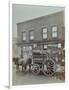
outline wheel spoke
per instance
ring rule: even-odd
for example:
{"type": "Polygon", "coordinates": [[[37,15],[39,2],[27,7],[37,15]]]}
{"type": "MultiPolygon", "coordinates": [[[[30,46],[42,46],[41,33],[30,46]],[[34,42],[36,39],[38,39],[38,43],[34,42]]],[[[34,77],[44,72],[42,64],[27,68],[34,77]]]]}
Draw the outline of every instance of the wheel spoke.
{"type": "Polygon", "coordinates": [[[43,70],[43,73],[46,75],[50,76],[54,74],[54,64],[55,66],[54,61],[50,60],[47,60],[45,64],[44,64],[46,68],[43,70]]]}
{"type": "Polygon", "coordinates": [[[38,75],[40,71],[40,66],[38,64],[34,64],[32,67],[32,72],[34,75],[38,75]]]}

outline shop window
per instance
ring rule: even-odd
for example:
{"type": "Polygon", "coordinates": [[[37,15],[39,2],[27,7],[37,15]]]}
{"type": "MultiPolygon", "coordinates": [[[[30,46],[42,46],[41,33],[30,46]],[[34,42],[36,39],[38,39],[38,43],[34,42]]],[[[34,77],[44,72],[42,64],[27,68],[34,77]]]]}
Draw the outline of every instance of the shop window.
{"type": "Polygon", "coordinates": [[[47,49],[47,45],[44,45],[44,49],[47,49]]]}
{"type": "Polygon", "coordinates": [[[25,46],[27,47],[23,47],[23,55],[28,55],[26,56],[32,55],[32,46],[25,46]]]}
{"type": "Polygon", "coordinates": [[[61,43],[59,43],[58,46],[58,48],[61,48],[61,43]]]}

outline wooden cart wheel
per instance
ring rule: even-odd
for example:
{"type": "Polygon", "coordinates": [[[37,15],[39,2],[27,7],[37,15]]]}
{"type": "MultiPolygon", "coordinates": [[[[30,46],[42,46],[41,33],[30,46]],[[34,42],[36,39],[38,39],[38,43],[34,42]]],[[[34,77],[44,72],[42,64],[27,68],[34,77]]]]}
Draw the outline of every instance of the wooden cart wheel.
{"type": "Polygon", "coordinates": [[[40,66],[37,64],[33,64],[32,66],[32,70],[31,68],[33,74],[36,75],[38,75],[40,72],[40,66]]]}
{"type": "Polygon", "coordinates": [[[56,65],[54,61],[52,60],[48,60],[44,63],[43,67],[43,71],[44,75],[48,76],[52,76],[54,74],[56,69],[56,65]]]}

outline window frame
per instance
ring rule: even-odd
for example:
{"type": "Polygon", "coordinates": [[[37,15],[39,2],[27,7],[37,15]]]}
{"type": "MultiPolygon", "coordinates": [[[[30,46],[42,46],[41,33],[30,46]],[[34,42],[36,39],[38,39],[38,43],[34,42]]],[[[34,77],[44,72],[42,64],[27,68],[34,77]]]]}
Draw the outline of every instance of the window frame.
{"type": "Polygon", "coordinates": [[[57,25],[52,25],[51,28],[51,30],[52,38],[57,38],[58,37],[58,27],[57,25]],[[52,28],[55,27],[57,28],[56,32],[55,30],[54,32],[52,28]],[[53,37],[53,33],[56,33],[56,37],[53,37]]]}
{"type": "MultiPolygon", "coordinates": [[[[24,36],[23,33],[27,34],[26,33],[26,31],[22,32],[22,41],[27,41],[25,40],[28,38],[26,37],[25,36],[26,39],[24,40],[23,37],[24,36]]],[[[26,36],[28,35],[24,35],[26,36]]]]}
{"type": "Polygon", "coordinates": [[[48,46],[49,45],[45,44],[43,44],[43,50],[49,49],[48,48],[48,46]],[[47,47],[45,49],[44,46],[46,45],[47,47]]]}
{"type": "Polygon", "coordinates": [[[46,27],[42,27],[42,39],[44,40],[48,38],[48,32],[48,27],[46,25],[46,27]],[[45,34],[47,35],[47,37],[45,38],[43,38],[43,34],[45,34]],[[43,33],[43,29],[45,29],[46,28],[47,31],[44,33],[43,33]]]}
{"type": "Polygon", "coordinates": [[[29,40],[32,41],[34,40],[34,30],[30,30],[29,32],[29,40]],[[30,33],[33,32],[33,39],[30,38],[31,36],[31,34],[30,33]]]}
{"type": "Polygon", "coordinates": [[[32,54],[33,47],[32,49],[32,45],[26,46],[24,45],[22,49],[23,49],[23,55],[26,55],[24,54],[28,55],[30,51],[32,54]],[[30,48],[31,46],[31,50],[30,48]],[[28,48],[30,49],[27,49],[28,48]]]}

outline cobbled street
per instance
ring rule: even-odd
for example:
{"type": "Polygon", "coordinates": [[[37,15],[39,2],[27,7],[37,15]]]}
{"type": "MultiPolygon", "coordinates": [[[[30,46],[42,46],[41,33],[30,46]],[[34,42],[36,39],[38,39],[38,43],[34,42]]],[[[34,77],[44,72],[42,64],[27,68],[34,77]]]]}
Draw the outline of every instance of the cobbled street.
{"type": "Polygon", "coordinates": [[[13,83],[11,83],[15,86],[16,85],[26,85],[37,84],[41,84],[54,83],[63,83],[65,81],[57,79],[55,78],[57,77],[47,77],[42,74],[43,75],[38,75],[36,76],[31,73],[27,72],[28,73],[25,73],[21,71],[16,71],[16,67],[17,66],[13,65],[13,76],[12,74],[13,83]]]}

